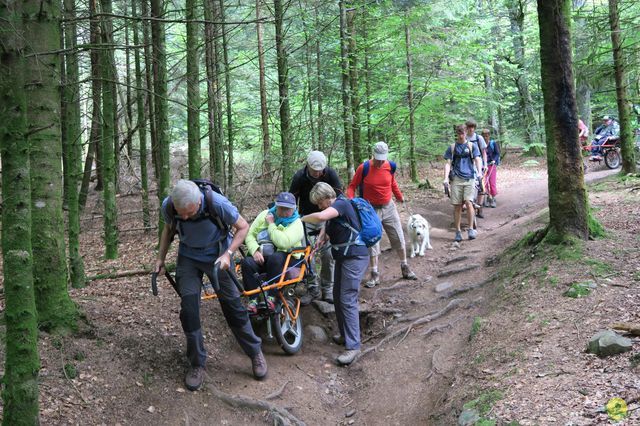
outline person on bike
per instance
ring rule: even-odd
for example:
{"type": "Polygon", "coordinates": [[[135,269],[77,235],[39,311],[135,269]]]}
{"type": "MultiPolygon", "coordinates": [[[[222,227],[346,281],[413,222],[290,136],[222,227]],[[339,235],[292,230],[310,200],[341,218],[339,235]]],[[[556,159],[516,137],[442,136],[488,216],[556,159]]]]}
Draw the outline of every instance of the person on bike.
{"type": "Polygon", "coordinates": [[[488,195],[484,206],[494,208],[497,206],[496,195],[497,197],[497,167],[500,163],[500,150],[496,141],[491,138],[489,129],[483,129],[481,133],[485,141],[489,141],[487,145],[486,153],[487,159],[487,168],[484,179],[485,187],[485,191],[488,195]]]}
{"type": "Polygon", "coordinates": [[[465,125],[466,127],[466,140],[477,146],[481,154],[482,162],[482,168],[481,173],[476,176],[477,183],[476,181],[474,192],[473,203],[475,204],[476,212],[475,216],[479,218],[484,218],[482,210],[482,206],[484,203],[484,194],[483,179],[487,164],[487,144],[484,137],[476,133],[477,123],[471,119],[466,121],[465,125]]]}
{"type": "MultiPolygon", "coordinates": [[[[309,194],[314,185],[319,182],[324,182],[332,186],[338,194],[342,193],[342,184],[336,171],[327,165],[327,159],[322,151],[312,151],[308,154],[306,166],[297,171],[293,177],[289,190],[297,199],[300,215],[307,215],[319,211],[316,205],[309,200],[309,194]]],[[[301,298],[301,303],[306,306],[314,299],[320,298],[329,303],[333,303],[333,279],[335,263],[328,249],[319,254],[321,266],[320,274],[316,274],[316,280],[309,284],[308,293],[301,298]]],[[[317,234],[322,225],[308,223],[305,227],[307,234],[317,234]]]]}
{"type": "Polygon", "coordinates": [[[592,142],[591,156],[590,161],[600,161],[602,158],[602,146],[611,140],[619,137],[620,131],[619,123],[612,117],[605,115],[603,118],[603,123],[594,131],[595,136],[592,142]]]}
{"type": "Polygon", "coordinates": [[[310,199],[321,211],[303,216],[302,220],[306,223],[318,224],[325,223],[315,245],[320,248],[326,241],[331,243],[333,257],[336,263],[335,268],[333,293],[338,329],[339,333],[333,337],[334,342],[345,347],[345,351],[336,358],[337,363],[341,365],[350,365],[360,353],[361,346],[358,302],[360,283],[364,276],[369,262],[369,253],[367,247],[357,239],[352,239],[352,232],[345,224],[360,232],[360,223],[357,213],[347,198],[337,195],[333,187],[323,182],[318,182],[311,191],[310,199]]]}
{"type": "MultiPolygon", "coordinates": [[[[406,202],[395,178],[395,163],[388,161],[388,145],[384,142],[377,142],[374,147],[374,158],[359,165],[347,189],[347,196],[352,199],[356,194],[356,190],[360,188],[360,196],[371,203],[379,217],[393,249],[400,260],[401,271],[403,279],[416,280],[416,276],[411,270],[407,262],[404,231],[396,205],[392,199],[392,195],[401,203],[406,202]]],[[[379,242],[370,248],[370,256],[371,278],[364,285],[369,288],[375,287],[380,281],[380,274],[378,268],[378,258],[381,252],[379,242]]]]}
{"type": "Polygon", "coordinates": [[[444,157],[447,161],[445,165],[444,178],[445,191],[450,192],[451,203],[454,207],[454,224],[456,228],[454,241],[458,242],[462,241],[461,228],[461,223],[462,205],[466,203],[469,224],[468,237],[470,241],[477,237],[477,231],[473,229],[474,217],[474,209],[472,205],[472,201],[474,193],[475,175],[481,172],[482,166],[481,156],[478,147],[466,139],[466,129],[464,124],[455,126],[456,142],[446,150],[444,157]]]}
{"type": "Polygon", "coordinates": [[[261,380],[267,375],[267,363],[261,349],[261,340],[253,331],[247,311],[242,304],[239,291],[229,276],[233,253],[241,244],[249,229],[249,225],[239,213],[236,207],[220,194],[212,193],[214,205],[207,205],[205,195],[194,182],[187,180],[179,180],[172,189],[169,197],[165,198],[161,207],[161,214],[165,222],[160,238],[158,253],[154,271],[159,274],[164,274],[166,254],[176,232],[180,240],[176,270],[177,289],[181,299],[180,319],[186,339],[186,353],[190,366],[185,378],[185,384],[188,390],[194,391],[200,388],[204,382],[205,366],[207,358],[200,318],[200,296],[203,274],[208,276],[209,280],[213,279],[214,264],[220,264],[218,279],[220,287],[219,301],[226,321],[245,354],[251,358],[254,378],[261,380]],[[232,237],[227,228],[223,229],[210,218],[215,214],[224,223],[235,230],[232,237]]]}
{"type": "MultiPolygon", "coordinates": [[[[252,290],[258,288],[261,282],[257,274],[265,272],[267,277],[265,281],[271,284],[275,283],[282,273],[290,248],[303,246],[304,231],[300,216],[297,210],[295,197],[290,192],[283,192],[277,195],[274,206],[259,213],[251,225],[245,240],[248,256],[243,259],[241,263],[242,276],[245,290],[252,290]]],[[[248,309],[251,314],[257,312],[258,299],[256,295],[249,300],[248,309]]],[[[268,295],[266,301],[270,308],[274,308],[274,300],[273,295],[268,295]]]]}

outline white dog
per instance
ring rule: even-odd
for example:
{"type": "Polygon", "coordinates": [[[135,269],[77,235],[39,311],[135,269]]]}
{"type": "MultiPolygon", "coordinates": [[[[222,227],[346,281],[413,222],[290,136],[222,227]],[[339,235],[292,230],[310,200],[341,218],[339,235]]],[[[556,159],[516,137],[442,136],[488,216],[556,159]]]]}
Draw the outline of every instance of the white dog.
{"type": "Polygon", "coordinates": [[[426,219],[422,216],[418,214],[414,214],[408,219],[407,228],[411,244],[411,253],[410,257],[413,258],[417,254],[422,257],[425,255],[425,249],[432,249],[430,242],[429,229],[429,225],[426,219]]]}

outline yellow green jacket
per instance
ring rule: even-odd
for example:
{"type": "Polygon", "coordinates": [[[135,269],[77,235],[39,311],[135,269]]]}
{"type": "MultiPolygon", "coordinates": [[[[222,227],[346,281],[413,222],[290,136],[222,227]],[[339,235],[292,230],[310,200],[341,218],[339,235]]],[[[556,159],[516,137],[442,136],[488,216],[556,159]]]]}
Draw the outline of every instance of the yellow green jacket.
{"type": "Polygon", "coordinates": [[[278,251],[285,252],[294,247],[299,247],[304,245],[304,231],[302,221],[298,218],[286,227],[282,225],[268,224],[265,219],[269,209],[260,212],[251,225],[245,240],[249,255],[253,255],[259,248],[257,237],[258,233],[267,228],[270,239],[278,251]]]}

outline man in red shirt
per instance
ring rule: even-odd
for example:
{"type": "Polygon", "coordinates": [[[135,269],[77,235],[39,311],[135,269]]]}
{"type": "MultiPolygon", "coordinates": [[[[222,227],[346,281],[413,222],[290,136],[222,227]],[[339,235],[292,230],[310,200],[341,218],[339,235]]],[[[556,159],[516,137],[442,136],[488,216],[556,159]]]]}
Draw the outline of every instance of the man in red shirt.
{"type": "MultiPolygon", "coordinates": [[[[402,278],[416,281],[416,275],[412,272],[407,263],[404,234],[398,211],[392,198],[392,194],[398,202],[404,203],[404,198],[395,178],[395,163],[387,161],[388,153],[388,145],[383,142],[377,142],[374,148],[374,159],[359,165],[352,180],[347,189],[347,196],[352,199],[356,194],[356,189],[360,188],[360,196],[371,203],[375,209],[383,225],[385,231],[390,241],[392,249],[396,252],[401,262],[402,278]]],[[[378,270],[378,257],[381,251],[379,242],[370,249],[370,259],[371,279],[365,283],[365,287],[373,288],[380,282],[380,274],[378,270]]]]}

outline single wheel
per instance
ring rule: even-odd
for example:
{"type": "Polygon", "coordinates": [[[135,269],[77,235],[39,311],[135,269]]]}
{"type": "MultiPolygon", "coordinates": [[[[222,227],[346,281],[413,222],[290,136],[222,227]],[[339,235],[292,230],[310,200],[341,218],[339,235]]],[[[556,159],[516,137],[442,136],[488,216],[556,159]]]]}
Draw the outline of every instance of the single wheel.
{"type": "Polygon", "coordinates": [[[604,159],[606,166],[610,169],[615,169],[619,167],[621,162],[620,154],[619,149],[615,148],[614,149],[610,149],[606,151],[604,155],[604,159]]]}
{"type": "MultiPolygon", "coordinates": [[[[300,315],[294,320],[287,309],[283,306],[282,302],[279,301],[276,306],[275,312],[271,319],[273,327],[273,331],[276,339],[286,354],[293,355],[300,351],[302,346],[303,330],[302,320],[300,315]]],[[[295,312],[296,302],[290,299],[285,299],[291,312],[295,312]]]]}

